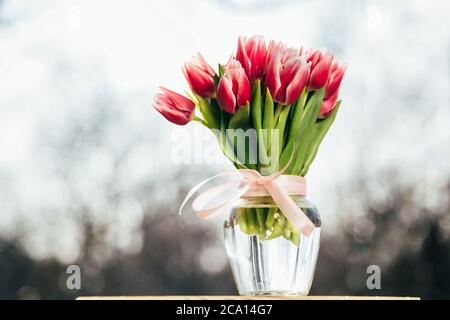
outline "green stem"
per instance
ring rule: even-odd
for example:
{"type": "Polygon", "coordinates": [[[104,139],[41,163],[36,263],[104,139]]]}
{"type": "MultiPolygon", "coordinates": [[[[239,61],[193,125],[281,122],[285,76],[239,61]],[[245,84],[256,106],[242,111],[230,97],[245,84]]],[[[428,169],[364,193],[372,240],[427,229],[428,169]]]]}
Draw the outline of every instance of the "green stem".
{"type": "Polygon", "coordinates": [[[266,93],[264,107],[263,119],[263,123],[262,125],[264,130],[266,144],[266,148],[267,152],[270,152],[271,146],[271,137],[274,127],[274,103],[270,93],[269,89],[266,89],[266,93]]]}
{"type": "Polygon", "coordinates": [[[220,109],[214,104],[216,103],[210,103],[209,101],[194,93],[195,98],[198,102],[196,104],[200,111],[209,128],[219,129],[220,127],[220,109]]]}
{"type": "Polygon", "coordinates": [[[300,242],[300,235],[296,228],[291,224],[291,235],[290,239],[294,245],[299,246],[300,242]]]}
{"type": "Polygon", "coordinates": [[[279,156],[280,156],[283,150],[284,140],[284,134],[287,120],[291,106],[289,104],[288,106],[284,106],[282,111],[280,113],[277,124],[274,130],[278,130],[279,138],[279,147],[278,145],[279,156]]]}
{"type": "Polygon", "coordinates": [[[247,234],[248,232],[248,227],[246,213],[246,209],[244,208],[239,208],[237,209],[238,221],[241,231],[247,234]]]}
{"type": "Polygon", "coordinates": [[[302,117],[305,106],[307,95],[308,97],[308,92],[306,88],[305,88],[297,102],[293,110],[293,117],[291,123],[291,127],[289,131],[289,134],[288,141],[290,141],[295,138],[297,134],[300,127],[302,117]]]}
{"type": "Polygon", "coordinates": [[[282,235],[283,229],[285,222],[285,217],[282,213],[279,218],[275,221],[272,233],[269,238],[269,239],[273,239],[278,237],[282,235]]]}
{"type": "Polygon", "coordinates": [[[246,212],[247,218],[248,230],[250,235],[254,235],[258,233],[258,222],[256,216],[255,210],[252,208],[247,208],[246,212]]]}
{"type": "Polygon", "coordinates": [[[262,128],[263,115],[262,108],[262,100],[260,80],[256,80],[254,86],[253,95],[253,100],[251,106],[252,118],[253,122],[253,126],[256,131],[257,147],[258,152],[257,153],[257,162],[256,166],[258,171],[260,171],[261,164],[266,165],[268,161],[267,159],[267,155],[264,136],[263,137],[262,128]]]}
{"type": "Polygon", "coordinates": [[[289,221],[286,218],[285,224],[283,228],[283,236],[286,240],[290,240],[291,236],[291,229],[289,221]]]}
{"type": "Polygon", "coordinates": [[[266,232],[266,228],[265,223],[267,216],[267,212],[266,208],[256,208],[256,214],[258,223],[259,231],[259,235],[262,237],[264,237],[266,232]]]}
{"type": "Polygon", "coordinates": [[[273,120],[273,124],[275,127],[277,123],[282,110],[283,110],[283,105],[281,104],[277,104],[277,106],[276,106],[274,115],[273,120]]]}
{"type": "Polygon", "coordinates": [[[276,220],[275,216],[278,210],[278,208],[276,207],[271,207],[270,209],[269,207],[267,218],[265,223],[266,227],[268,230],[272,230],[273,227],[276,220]]]}
{"type": "Polygon", "coordinates": [[[195,115],[193,115],[192,120],[193,121],[197,122],[210,129],[214,129],[212,128],[211,128],[205,120],[195,115]]]}

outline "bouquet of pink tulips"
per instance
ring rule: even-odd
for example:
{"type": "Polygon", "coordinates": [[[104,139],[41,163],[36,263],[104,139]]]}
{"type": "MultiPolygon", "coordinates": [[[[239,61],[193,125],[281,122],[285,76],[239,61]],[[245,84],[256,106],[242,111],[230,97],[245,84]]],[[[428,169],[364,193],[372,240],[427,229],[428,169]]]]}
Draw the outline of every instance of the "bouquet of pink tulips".
{"type": "MultiPolygon", "coordinates": [[[[259,171],[263,175],[269,175],[280,170],[285,174],[305,176],[317,153],[320,144],[334,120],[339,109],[338,93],[340,85],[347,66],[338,63],[330,52],[322,50],[290,48],[283,44],[272,41],[266,46],[263,36],[254,36],[250,38],[239,37],[237,51],[225,65],[219,65],[217,72],[210,66],[200,54],[184,64],[183,72],[193,92],[189,98],[161,87],[162,93],[155,96],[154,107],[168,120],[179,125],[184,125],[191,121],[198,121],[216,134],[223,152],[233,163],[239,169],[247,168],[259,171]],[[243,148],[238,148],[235,143],[239,136],[234,132],[239,131],[244,133],[248,141],[243,148]]],[[[242,231],[268,240],[282,235],[297,245],[299,240],[298,231],[282,216],[276,215],[277,210],[266,208],[240,209],[239,222],[242,231]]]]}

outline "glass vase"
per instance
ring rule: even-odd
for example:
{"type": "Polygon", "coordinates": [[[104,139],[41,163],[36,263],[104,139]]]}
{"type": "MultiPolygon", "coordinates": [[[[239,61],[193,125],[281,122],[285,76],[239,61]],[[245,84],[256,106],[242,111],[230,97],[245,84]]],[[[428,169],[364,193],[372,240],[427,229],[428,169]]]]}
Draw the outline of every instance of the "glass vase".
{"type": "Polygon", "coordinates": [[[313,279],[320,245],[321,219],[315,206],[304,197],[297,196],[292,198],[301,209],[315,225],[313,232],[308,236],[301,235],[286,218],[270,197],[251,197],[243,198],[233,208],[229,214],[229,219],[224,222],[224,236],[226,250],[237,287],[240,295],[308,295],[313,279]]]}

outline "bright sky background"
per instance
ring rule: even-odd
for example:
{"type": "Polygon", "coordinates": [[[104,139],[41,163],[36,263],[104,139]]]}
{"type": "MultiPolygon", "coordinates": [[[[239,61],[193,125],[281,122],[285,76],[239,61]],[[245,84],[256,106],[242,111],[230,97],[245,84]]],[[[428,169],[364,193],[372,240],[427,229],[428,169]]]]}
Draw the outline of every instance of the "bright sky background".
{"type": "Polygon", "coordinates": [[[383,197],[383,185],[390,182],[376,177],[381,172],[389,168],[397,169],[401,184],[418,183],[424,191],[419,195],[434,205],[443,199],[434,195],[450,177],[450,96],[450,30],[449,25],[450,1],[286,1],[257,0],[91,1],[74,0],[42,1],[10,0],[0,2],[0,229],[3,236],[13,236],[19,222],[27,235],[24,241],[37,256],[47,254],[48,244],[58,239],[52,250],[67,261],[76,258],[79,231],[71,222],[71,201],[76,198],[90,205],[98,218],[115,224],[120,246],[127,247],[131,232],[142,219],[142,207],[132,194],[133,189],[147,181],[158,181],[165,186],[169,177],[178,170],[195,173],[192,183],[227,166],[210,166],[199,175],[199,164],[181,167],[170,161],[172,137],[180,131],[190,134],[202,129],[193,125],[181,128],[168,123],[150,107],[152,98],[160,84],[181,92],[187,88],[180,69],[183,62],[199,50],[213,66],[226,61],[235,48],[238,35],[258,34],[298,47],[329,47],[348,67],[341,90],[342,107],[335,125],[325,140],[309,175],[310,197],[319,208],[325,222],[330,225],[342,214],[360,214],[356,198],[354,212],[338,213],[339,201],[338,190],[356,178],[370,179],[375,191],[383,197]],[[109,185],[113,176],[115,192],[126,194],[110,218],[109,185]],[[75,189],[67,190],[67,180],[75,189]]]}

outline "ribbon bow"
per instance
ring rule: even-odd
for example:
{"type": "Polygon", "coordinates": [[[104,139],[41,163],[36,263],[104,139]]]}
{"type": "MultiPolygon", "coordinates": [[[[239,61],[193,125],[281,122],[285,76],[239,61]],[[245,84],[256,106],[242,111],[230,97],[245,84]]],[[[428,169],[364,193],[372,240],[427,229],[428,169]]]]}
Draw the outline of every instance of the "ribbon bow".
{"type": "Polygon", "coordinates": [[[241,177],[241,180],[229,181],[211,188],[203,192],[196,197],[192,203],[192,207],[198,217],[205,219],[209,219],[217,216],[229,210],[238,199],[244,196],[271,196],[273,200],[278,206],[287,218],[295,227],[299,232],[306,236],[310,235],[315,226],[291,198],[290,195],[306,195],[306,180],[304,177],[291,175],[282,175],[283,170],[268,176],[262,176],[258,171],[249,169],[242,169],[234,171],[228,172],[223,172],[200,182],[189,191],[180,208],[179,214],[181,214],[182,210],[187,202],[202,186],[211,181],[219,178],[228,177],[241,177]],[[217,206],[210,208],[206,208],[207,204],[228,189],[235,190],[232,195],[225,198],[224,202],[217,206]]]}

